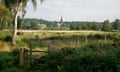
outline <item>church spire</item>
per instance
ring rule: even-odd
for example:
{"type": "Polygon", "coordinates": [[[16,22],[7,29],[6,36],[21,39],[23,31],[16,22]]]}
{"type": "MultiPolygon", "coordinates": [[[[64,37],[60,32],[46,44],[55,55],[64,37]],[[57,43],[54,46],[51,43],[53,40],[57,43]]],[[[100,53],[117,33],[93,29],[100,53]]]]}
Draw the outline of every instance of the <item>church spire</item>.
{"type": "Polygon", "coordinates": [[[63,17],[61,15],[61,18],[59,22],[58,23],[58,27],[62,27],[61,26],[63,23],[63,17]]]}
{"type": "Polygon", "coordinates": [[[63,17],[61,15],[60,23],[63,24],[63,17]]]}

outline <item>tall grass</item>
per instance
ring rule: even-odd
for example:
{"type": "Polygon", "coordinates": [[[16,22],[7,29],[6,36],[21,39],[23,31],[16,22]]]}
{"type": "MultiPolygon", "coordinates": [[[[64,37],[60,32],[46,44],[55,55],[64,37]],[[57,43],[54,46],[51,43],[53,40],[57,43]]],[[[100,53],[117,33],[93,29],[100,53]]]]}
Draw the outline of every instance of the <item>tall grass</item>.
{"type": "MultiPolygon", "coordinates": [[[[38,61],[43,63],[44,64],[36,69],[37,68],[33,68],[37,65],[34,63],[31,69],[31,71],[36,72],[40,72],[38,71],[45,72],[120,72],[120,34],[119,32],[101,33],[60,33],[42,32],[38,33],[19,33],[17,36],[17,44],[14,48],[29,47],[30,42],[32,44],[32,48],[34,49],[37,48],[35,49],[41,48],[39,49],[47,50],[49,44],[51,47],[56,48],[59,50],[57,53],[53,53],[48,55],[44,55],[41,59],[38,59],[38,61]]],[[[19,52],[17,51],[9,52],[0,52],[0,72],[14,72],[23,71],[18,67],[19,59],[18,61],[19,52]]],[[[13,47],[9,44],[11,40],[11,32],[7,32],[1,31],[0,40],[0,45],[1,47],[5,45],[5,46],[9,45],[7,46],[13,47]]]]}
{"type": "Polygon", "coordinates": [[[60,70],[62,72],[119,72],[120,70],[120,55],[119,57],[120,51],[120,46],[118,45],[113,45],[117,43],[111,43],[101,42],[99,43],[90,43],[89,45],[81,47],[82,48],[64,48],[57,53],[53,54],[47,55],[41,59],[40,58],[40,62],[42,60],[44,64],[44,65],[40,67],[42,72],[56,72],[60,70]],[[59,69],[58,67],[59,65],[59,69]]]}

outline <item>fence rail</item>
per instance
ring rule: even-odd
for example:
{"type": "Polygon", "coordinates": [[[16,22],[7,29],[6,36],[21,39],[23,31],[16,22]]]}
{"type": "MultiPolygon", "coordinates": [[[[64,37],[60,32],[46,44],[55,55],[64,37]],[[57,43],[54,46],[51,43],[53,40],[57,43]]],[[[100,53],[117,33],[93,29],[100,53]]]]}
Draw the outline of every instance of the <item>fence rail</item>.
{"type": "Polygon", "coordinates": [[[20,51],[20,65],[23,66],[24,66],[24,72],[29,72],[29,69],[31,65],[33,59],[35,59],[39,57],[34,57],[31,55],[35,52],[42,53],[50,53],[48,51],[44,51],[32,50],[31,46],[29,50],[24,48],[21,48],[20,51]]]}

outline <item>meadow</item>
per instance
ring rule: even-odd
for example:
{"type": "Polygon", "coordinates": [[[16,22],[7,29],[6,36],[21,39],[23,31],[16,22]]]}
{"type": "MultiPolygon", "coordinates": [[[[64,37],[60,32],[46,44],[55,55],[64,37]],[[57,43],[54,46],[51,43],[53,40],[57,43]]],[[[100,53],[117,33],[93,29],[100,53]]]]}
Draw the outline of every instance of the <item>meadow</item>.
{"type": "Polygon", "coordinates": [[[0,52],[1,50],[0,55],[1,55],[0,60],[0,72],[11,72],[15,71],[15,72],[19,70],[21,72],[23,67],[19,66],[19,49],[22,48],[29,48],[30,44],[32,45],[32,49],[37,50],[43,50],[47,51],[49,46],[52,48],[53,52],[53,53],[46,55],[44,55],[39,59],[37,61],[35,60],[30,68],[30,72],[120,72],[120,32],[111,32],[93,31],[34,31],[30,32],[26,31],[19,31],[17,35],[17,42],[16,46],[11,46],[10,41],[11,43],[11,32],[9,31],[0,31],[0,52]],[[36,62],[40,62],[41,66],[37,66],[36,63],[36,62]]]}

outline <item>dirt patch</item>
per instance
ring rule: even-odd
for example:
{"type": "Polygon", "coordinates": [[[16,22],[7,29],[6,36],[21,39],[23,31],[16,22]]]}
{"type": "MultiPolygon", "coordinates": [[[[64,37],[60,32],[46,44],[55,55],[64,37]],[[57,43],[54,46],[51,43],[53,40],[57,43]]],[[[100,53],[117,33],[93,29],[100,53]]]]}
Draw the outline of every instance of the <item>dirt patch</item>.
{"type": "Polygon", "coordinates": [[[11,50],[9,45],[7,44],[9,43],[4,42],[0,42],[0,51],[10,51],[11,50]]]}

